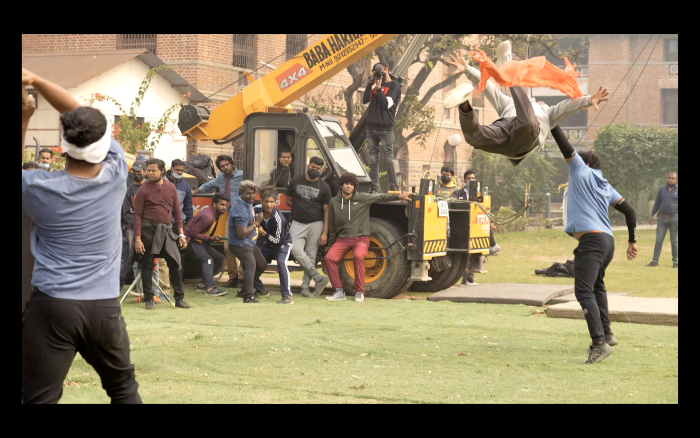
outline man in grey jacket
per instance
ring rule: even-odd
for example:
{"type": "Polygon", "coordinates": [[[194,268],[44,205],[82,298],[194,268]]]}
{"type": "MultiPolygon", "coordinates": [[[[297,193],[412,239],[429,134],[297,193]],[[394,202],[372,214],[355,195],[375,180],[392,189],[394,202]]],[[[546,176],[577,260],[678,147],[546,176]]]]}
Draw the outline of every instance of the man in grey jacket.
{"type": "MultiPolygon", "coordinates": [[[[600,87],[598,91],[592,95],[565,100],[552,107],[542,103],[538,104],[528,96],[524,88],[518,86],[510,87],[512,97],[507,96],[498,90],[492,81],[487,81],[483,93],[501,118],[486,126],[480,125],[476,115],[467,99],[474,86],[478,86],[481,79],[480,71],[468,65],[468,61],[456,52],[444,61],[457,69],[456,75],[464,72],[473,85],[466,83],[459,86],[449,92],[444,99],[443,104],[445,108],[459,107],[460,124],[466,141],[474,148],[506,156],[515,167],[545,143],[546,134],[569,115],[592,105],[597,111],[599,103],[608,100],[607,90],[600,87]]],[[[512,59],[510,42],[506,41],[498,47],[498,58],[499,64],[505,59],[512,59]]]]}

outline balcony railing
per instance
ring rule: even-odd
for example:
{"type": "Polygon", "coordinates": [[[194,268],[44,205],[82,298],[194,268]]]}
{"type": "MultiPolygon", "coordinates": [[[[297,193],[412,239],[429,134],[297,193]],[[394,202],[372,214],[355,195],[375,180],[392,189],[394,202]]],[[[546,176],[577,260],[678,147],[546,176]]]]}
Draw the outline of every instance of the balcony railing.
{"type": "Polygon", "coordinates": [[[155,54],[156,53],[157,41],[156,34],[117,34],[117,38],[116,49],[132,49],[143,48],[148,50],[155,54]]]}

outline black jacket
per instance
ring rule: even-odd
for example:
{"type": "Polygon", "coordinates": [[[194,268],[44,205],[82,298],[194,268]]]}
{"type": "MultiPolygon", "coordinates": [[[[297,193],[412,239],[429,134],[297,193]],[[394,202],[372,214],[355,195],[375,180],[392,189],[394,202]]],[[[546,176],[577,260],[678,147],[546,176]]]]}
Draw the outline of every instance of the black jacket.
{"type": "Polygon", "coordinates": [[[363,97],[363,104],[369,103],[367,125],[367,129],[388,131],[392,130],[395,123],[395,117],[396,111],[401,95],[401,89],[400,84],[396,81],[392,81],[387,83],[383,83],[379,91],[373,89],[373,84],[367,84],[363,97]]]}

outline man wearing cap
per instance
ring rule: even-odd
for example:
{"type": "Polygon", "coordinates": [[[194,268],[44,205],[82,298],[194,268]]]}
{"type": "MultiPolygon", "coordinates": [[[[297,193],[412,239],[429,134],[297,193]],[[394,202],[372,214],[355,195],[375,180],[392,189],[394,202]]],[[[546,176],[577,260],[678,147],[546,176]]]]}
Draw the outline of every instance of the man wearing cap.
{"type": "Polygon", "coordinates": [[[363,95],[363,104],[369,103],[367,110],[368,114],[366,139],[369,147],[369,159],[371,186],[370,193],[378,193],[378,167],[380,151],[384,154],[385,166],[388,173],[390,191],[398,190],[393,165],[394,156],[393,151],[395,115],[401,96],[401,88],[399,83],[392,81],[387,68],[378,62],[373,68],[371,72],[380,74],[382,79],[375,79],[374,75],[370,76],[363,95]]]}

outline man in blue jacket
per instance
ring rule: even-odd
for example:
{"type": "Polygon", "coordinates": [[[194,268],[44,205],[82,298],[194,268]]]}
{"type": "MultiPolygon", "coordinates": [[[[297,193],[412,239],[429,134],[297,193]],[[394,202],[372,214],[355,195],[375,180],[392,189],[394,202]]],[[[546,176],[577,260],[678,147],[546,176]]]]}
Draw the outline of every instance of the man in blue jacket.
{"type": "MultiPolygon", "coordinates": [[[[219,155],[215,161],[216,165],[220,172],[216,178],[204,184],[192,193],[194,195],[200,193],[207,193],[214,189],[229,196],[232,202],[239,194],[239,186],[243,178],[243,171],[235,168],[233,164],[233,159],[227,155],[219,155]]],[[[235,257],[230,251],[228,245],[225,245],[225,258],[229,276],[229,280],[222,286],[226,288],[236,288],[238,285],[238,265],[235,257]]],[[[229,228],[227,226],[225,238],[229,238],[228,232],[229,228]]],[[[230,209],[231,203],[228,204],[230,209]]]]}
{"type": "MultiPolygon", "coordinates": [[[[290,235],[288,231],[286,220],[276,207],[278,196],[275,190],[266,190],[261,196],[262,206],[255,206],[255,214],[263,212],[263,220],[258,228],[258,245],[263,255],[268,263],[274,259],[276,260],[280,281],[280,286],[282,298],[278,303],[281,304],[293,304],[292,295],[290,288],[289,277],[289,272],[287,264],[292,245],[290,235]]],[[[264,290],[264,288],[259,288],[259,290],[264,290]]]]}
{"type": "MultiPolygon", "coordinates": [[[[183,227],[187,227],[187,223],[191,221],[193,216],[192,197],[191,189],[188,183],[183,179],[184,169],[184,162],[179,159],[174,159],[171,164],[171,169],[166,172],[166,178],[175,185],[177,191],[183,223],[183,227]]],[[[181,251],[181,270],[183,281],[184,279],[184,275],[185,251],[181,251]]]]}

